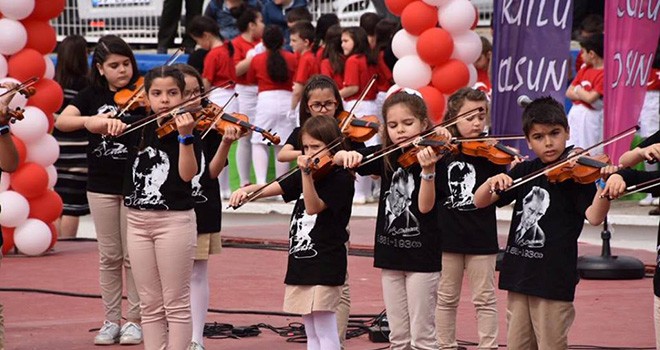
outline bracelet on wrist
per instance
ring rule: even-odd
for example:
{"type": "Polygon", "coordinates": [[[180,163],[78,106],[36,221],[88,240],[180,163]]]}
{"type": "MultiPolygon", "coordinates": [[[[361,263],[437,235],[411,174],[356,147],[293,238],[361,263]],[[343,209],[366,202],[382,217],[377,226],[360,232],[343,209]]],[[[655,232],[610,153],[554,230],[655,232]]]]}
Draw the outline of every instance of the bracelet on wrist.
{"type": "Polygon", "coordinates": [[[190,135],[179,135],[177,138],[179,143],[183,145],[189,145],[193,144],[194,140],[194,135],[190,135]]]}
{"type": "Polygon", "coordinates": [[[420,176],[422,180],[425,180],[430,181],[434,179],[436,175],[436,173],[435,172],[427,174],[421,173],[420,172],[420,176]]]}
{"type": "Polygon", "coordinates": [[[0,126],[0,135],[4,135],[9,133],[10,132],[10,128],[9,125],[4,125],[0,126]]]}

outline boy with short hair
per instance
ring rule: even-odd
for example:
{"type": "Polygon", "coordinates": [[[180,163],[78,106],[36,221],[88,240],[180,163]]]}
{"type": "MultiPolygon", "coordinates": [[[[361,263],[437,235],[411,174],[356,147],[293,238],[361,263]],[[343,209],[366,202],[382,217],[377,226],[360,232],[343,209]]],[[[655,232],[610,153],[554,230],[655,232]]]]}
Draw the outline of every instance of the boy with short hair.
{"type": "Polygon", "coordinates": [[[500,207],[516,201],[499,280],[499,288],[508,291],[507,317],[508,330],[507,341],[508,349],[567,349],[567,335],[575,316],[573,303],[578,276],[577,271],[577,241],[583,227],[585,218],[593,225],[599,225],[605,218],[610,205],[609,201],[599,197],[602,190],[594,184],[580,184],[570,180],[553,184],[543,175],[510,190],[513,180],[534,172],[556,161],[571,149],[565,147],[569,136],[568,124],[563,105],[551,98],[547,97],[533,101],[523,111],[523,128],[529,146],[539,158],[518,164],[507,174],[501,174],[491,177],[476,190],[474,197],[475,206],[482,208],[496,202],[500,207]],[[497,195],[496,190],[504,191],[497,195]]]}
{"type": "MultiPolygon", "coordinates": [[[[566,97],[572,100],[573,104],[568,114],[568,120],[571,133],[570,143],[576,147],[586,148],[602,140],[603,134],[603,94],[604,90],[603,47],[603,34],[595,34],[583,39],[580,43],[581,47],[581,56],[586,64],[579,71],[566,92],[566,97]]],[[[597,153],[603,153],[601,148],[597,153]]]]}
{"type": "Polygon", "coordinates": [[[297,23],[306,21],[311,23],[313,21],[313,17],[309,10],[305,7],[296,7],[298,8],[293,8],[287,12],[285,16],[288,28],[290,29],[297,23]]]}
{"type": "Polygon", "coordinates": [[[297,69],[293,81],[294,83],[292,95],[291,108],[293,111],[297,106],[300,100],[304,86],[309,78],[313,75],[320,73],[320,65],[311,49],[315,38],[315,29],[311,23],[307,21],[303,21],[297,23],[291,27],[290,38],[290,43],[294,53],[299,56],[297,69]]]}

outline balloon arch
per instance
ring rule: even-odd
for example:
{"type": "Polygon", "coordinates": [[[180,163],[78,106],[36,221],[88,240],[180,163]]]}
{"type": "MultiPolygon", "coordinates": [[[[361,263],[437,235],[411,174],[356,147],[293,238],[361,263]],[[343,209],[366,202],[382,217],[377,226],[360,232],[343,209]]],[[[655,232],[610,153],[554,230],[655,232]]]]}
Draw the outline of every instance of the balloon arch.
{"type": "MultiPolygon", "coordinates": [[[[13,174],[2,173],[0,177],[0,224],[4,241],[2,252],[6,254],[15,247],[22,253],[28,255],[41,255],[57,242],[57,234],[53,223],[62,213],[62,199],[53,189],[58,178],[54,165],[59,155],[59,145],[51,134],[54,123],[53,114],[60,109],[63,99],[63,92],[59,84],[53,80],[55,73],[53,62],[48,56],[56,47],[56,33],[48,21],[59,16],[65,5],[65,0],[0,0],[0,83],[9,82],[19,83],[33,77],[40,78],[35,87],[37,92],[28,98],[16,93],[9,107],[24,109],[24,119],[11,125],[11,135],[19,154],[19,167],[13,174]]],[[[0,87],[0,93],[7,90],[0,87]]]]}

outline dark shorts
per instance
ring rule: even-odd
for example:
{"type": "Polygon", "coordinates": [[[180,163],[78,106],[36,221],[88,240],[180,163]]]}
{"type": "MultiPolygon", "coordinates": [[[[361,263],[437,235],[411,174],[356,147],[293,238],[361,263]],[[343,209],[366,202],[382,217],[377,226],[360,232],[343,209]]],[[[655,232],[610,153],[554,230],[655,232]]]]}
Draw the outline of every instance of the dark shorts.
{"type": "Polygon", "coordinates": [[[86,194],[87,174],[75,172],[64,171],[58,168],[58,179],[54,189],[59,194],[63,201],[63,211],[62,215],[71,216],[81,216],[88,215],[90,212],[86,194]]]}

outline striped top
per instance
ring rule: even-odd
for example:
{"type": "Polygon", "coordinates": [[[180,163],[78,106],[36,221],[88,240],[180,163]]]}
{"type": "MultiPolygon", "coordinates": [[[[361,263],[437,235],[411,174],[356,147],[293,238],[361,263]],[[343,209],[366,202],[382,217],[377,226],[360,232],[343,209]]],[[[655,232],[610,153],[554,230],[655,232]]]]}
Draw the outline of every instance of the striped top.
{"type": "MultiPolygon", "coordinates": [[[[87,172],[87,159],[86,148],[88,144],[87,130],[83,129],[70,132],[62,132],[57,129],[53,129],[53,135],[57,140],[60,147],[60,156],[54,165],[58,171],[87,172]]],[[[57,112],[55,118],[67,106],[80,91],[89,85],[87,79],[83,77],[78,77],[70,87],[63,87],[64,95],[64,101],[61,109],[57,112]]]]}

